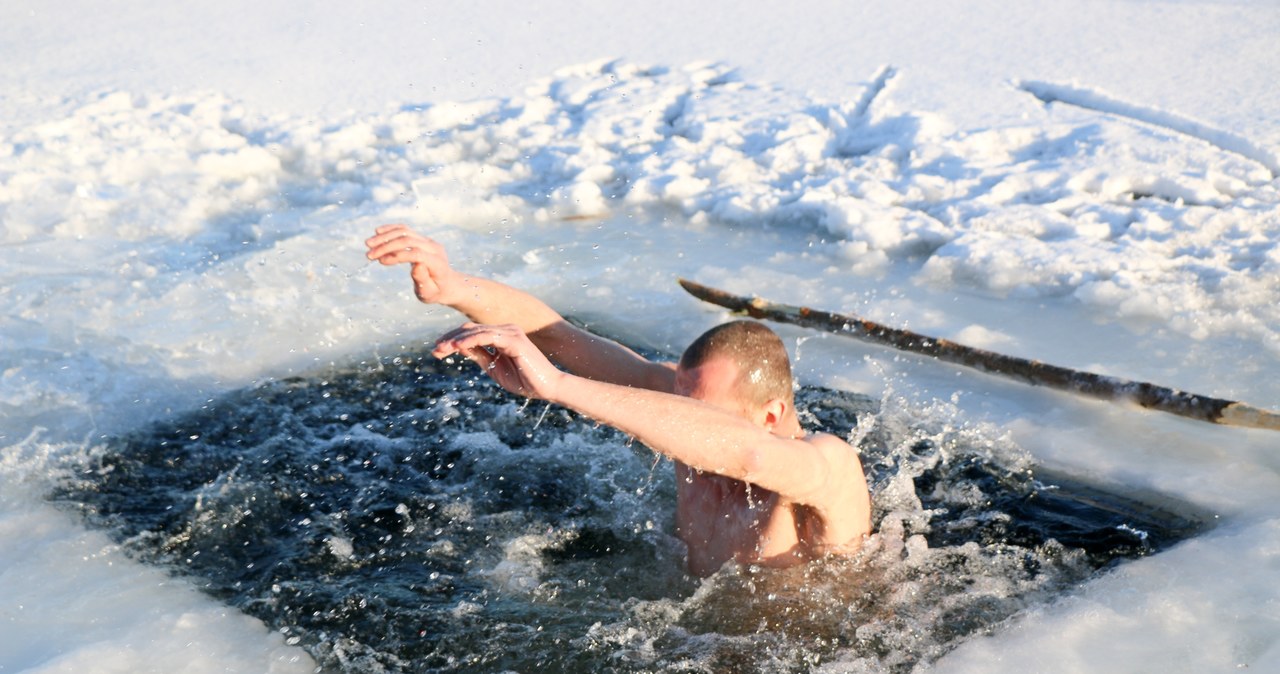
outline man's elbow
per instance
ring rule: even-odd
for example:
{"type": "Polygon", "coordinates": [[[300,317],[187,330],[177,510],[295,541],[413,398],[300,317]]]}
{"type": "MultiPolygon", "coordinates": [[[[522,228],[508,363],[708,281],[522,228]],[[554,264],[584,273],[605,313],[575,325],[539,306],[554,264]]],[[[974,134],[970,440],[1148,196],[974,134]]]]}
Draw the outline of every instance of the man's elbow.
{"type": "Polygon", "coordinates": [[[744,450],[740,457],[740,469],[743,475],[743,479],[748,482],[759,482],[761,478],[766,476],[767,467],[765,464],[765,453],[757,447],[753,446],[744,450]]]}

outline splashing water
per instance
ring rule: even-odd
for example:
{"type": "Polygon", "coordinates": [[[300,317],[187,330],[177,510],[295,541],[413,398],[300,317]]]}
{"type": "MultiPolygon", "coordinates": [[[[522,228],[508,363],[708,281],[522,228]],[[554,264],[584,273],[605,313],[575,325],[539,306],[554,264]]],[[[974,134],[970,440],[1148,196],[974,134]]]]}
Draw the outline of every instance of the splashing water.
{"type": "Polygon", "coordinates": [[[670,533],[675,490],[672,476],[644,446],[559,408],[530,409],[469,369],[408,354],[241,390],[191,412],[110,440],[94,450],[52,496],[118,536],[133,555],[188,576],[213,596],[259,618],[311,653],[325,670],[357,672],[458,671],[813,671],[905,672],[937,658],[971,635],[989,633],[1024,607],[1047,600],[1109,565],[1159,549],[1202,527],[1189,509],[1163,510],[1037,472],[1023,452],[988,431],[954,426],[945,410],[922,410],[827,389],[802,388],[796,400],[808,426],[850,438],[861,450],[873,493],[878,534],[860,555],[783,570],[727,567],[704,581],[683,573],[683,547],[670,533]]]}

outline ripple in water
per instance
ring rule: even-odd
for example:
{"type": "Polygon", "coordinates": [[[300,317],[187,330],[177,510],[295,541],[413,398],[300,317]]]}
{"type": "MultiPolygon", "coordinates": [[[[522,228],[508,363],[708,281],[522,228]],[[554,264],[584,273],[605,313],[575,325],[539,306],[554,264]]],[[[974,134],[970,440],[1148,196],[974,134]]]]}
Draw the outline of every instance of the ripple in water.
{"type": "Polygon", "coordinates": [[[118,536],[135,556],[190,578],[206,592],[264,621],[310,651],[326,672],[562,671],[575,672],[743,672],[836,671],[905,672],[936,659],[968,636],[989,633],[1025,606],[1045,601],[1112,564],[1156,551],[1199,530],[1205,520],[1183,506],[1159,508],[1036,471],[1018,448],[978,431],[950,426],[945,415],[886,409],[872,399],[833,390],[801,389],[797,401],[808,426],[848,438],[860,449],[872,488],[878,537],[860,556],[784,570],[728,567],[705,581],[684,574],[682,545],[671,535],[675,491],[670,465],[630,439],[559,408],[514,399],[468,369],[438,362],[422,353],[239,390],[171,420],[116,438],[95,449],[52,496],[118,536]]]}

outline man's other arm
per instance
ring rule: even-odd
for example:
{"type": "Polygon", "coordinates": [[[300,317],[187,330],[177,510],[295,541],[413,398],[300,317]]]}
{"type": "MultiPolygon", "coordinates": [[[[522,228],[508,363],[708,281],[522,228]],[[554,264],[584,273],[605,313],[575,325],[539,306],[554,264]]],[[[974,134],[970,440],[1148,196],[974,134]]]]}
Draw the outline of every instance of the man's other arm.
{"type": "Polygon", "coordinates": [[[416,233],[404,225],[387,225],[377,229],[375,235],[365,242],[369,249],[367,257],[386,266],[409,264],[416,295],[424,303],[445,305],[459,311],[477,324],[511,324],[519,327],[550,360],[574,374],[594,380],[659,391],[672,391],[674,387],[674,369],[671,365],[652,362],[624,346],[574,326],[548,305],[531,294],[492,280],[462,273],[450,267],[444,248],[434,240],[416,233]]]}

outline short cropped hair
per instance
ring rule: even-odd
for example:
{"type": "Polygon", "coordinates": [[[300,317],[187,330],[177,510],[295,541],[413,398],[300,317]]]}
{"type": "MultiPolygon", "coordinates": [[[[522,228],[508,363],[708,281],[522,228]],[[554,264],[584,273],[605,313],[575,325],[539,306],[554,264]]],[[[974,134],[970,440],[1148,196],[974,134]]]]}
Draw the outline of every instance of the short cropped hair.
{"type": "Polygon", "coordinates": [[[714,357],[728,356],[738,369],[738,378],[734,385],[741,401],[755,405],[762,405],[773,399],[779,399],[793,405],[793,382],[788,353],[781,339],[767,326],[752,320],[738,320],[716,326],[700,336],[684,351],[679,364],[682,369],[692,369],[700,366],[714,357]]]}

